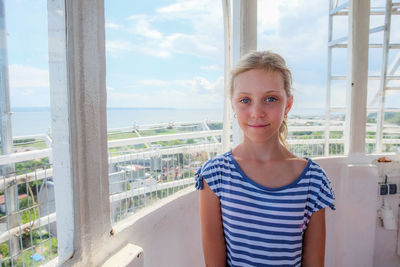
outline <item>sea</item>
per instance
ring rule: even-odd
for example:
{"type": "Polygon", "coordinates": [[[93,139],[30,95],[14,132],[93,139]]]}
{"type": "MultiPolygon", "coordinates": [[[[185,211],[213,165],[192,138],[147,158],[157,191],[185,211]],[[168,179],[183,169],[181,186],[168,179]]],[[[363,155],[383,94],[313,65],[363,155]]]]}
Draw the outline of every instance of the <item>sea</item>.
{"type": "MultiPolygon", "coordinates": [[[[171,122],[199,122],[207,120],[210,121],[223,121],[223,108],[205,109],[191,109],[169,108],[119,108],[109,107],[107,110],[107,129],[126,127],[136,125],[153,124],[171,122]]],[[[51,118],[50,107],[16,107],[11,108],[12,116],[12,132],[13,136],[19,136],[39,134],[46,134],[51,132],[51,118]]],[[[291,110],[291,115],[308,116],[317,116],[324,113],[323,108],[302,108],[291,110]]]]}

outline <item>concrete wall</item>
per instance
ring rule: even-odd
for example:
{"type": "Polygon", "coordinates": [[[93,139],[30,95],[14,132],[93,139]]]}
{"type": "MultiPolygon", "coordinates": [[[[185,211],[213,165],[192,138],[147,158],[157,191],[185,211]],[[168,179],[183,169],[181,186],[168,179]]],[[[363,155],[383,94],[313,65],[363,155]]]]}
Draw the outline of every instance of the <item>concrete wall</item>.
{"type": "Polygon", "coordinates": [[[114,229],[118,239],[124,239],[125,242],[134,244],[143,248],[144,266],[149,267],[166,266],[183,267],[192,266],[190,267],[204,266],[203,256],[201,244],[201,238],[198,193],[192,188],[187,188],[170,197],[160,201],[154,205],[140,211],[133,217],[115,225],[114,229]]]}
{"type": "Polygon", "coordinates": [[[331,179],[336,196],[336,211],[327,210],[326,216],[327,226],[326,265],[324,266],[363,267],[374,266],[375,234],[377,213],[376,210],[377,188],[378,179],[377,170],[375,166],[368,164],[349,164],[347,158],[325,158],[316,160],[325,170],[331,179]]]}
{"type": "MultiPolygon", "coordinates": [[[[382,220],[377,217],[376,224],[374,254],[374,266],[400,266],[400,257],[397,252],[398,249],[400,249],[398,246],[399,230],[389,230],[384,228],[382,224],[382,220]]],[[[377,211],[383,204],[383,199],[386,198],[389,204],[393,211],[399,227],[399,210],[400,198],[398,193],[397,195],[379,196],[377,197],[376,208],[377,211]]],[[[397,191],[399,192],[400,180],[400,169],[396,170],[388,173],[388,182],[392,183],[396,183],[398,187],[397,191]]],[[[385,155],[389,158],[393,160],[400,161],[400,155],[392,156],[394,155],[385,155]]]]}
{"type": "Polygon", "coordinates": [[[343,181],[342,168],[344,164],[345,158],[340,158],[330,159],[322,158],[315,161],[320,164],[330,178],[335,195],[336,198],[335,203],[336,207],[336,211],[332,211],[330,208],[326,209],[326,247],[325,262],[325,266],[329,267],[332,266],[337,266],[337,253],[338,244],[340,241],[336,234],[338,231],[338,226],[337,222],[341,220],[337,217],[339,217],[341,210],[341,205],[338,203],[339,199],[342,195],[342,183],[343,181]]]}

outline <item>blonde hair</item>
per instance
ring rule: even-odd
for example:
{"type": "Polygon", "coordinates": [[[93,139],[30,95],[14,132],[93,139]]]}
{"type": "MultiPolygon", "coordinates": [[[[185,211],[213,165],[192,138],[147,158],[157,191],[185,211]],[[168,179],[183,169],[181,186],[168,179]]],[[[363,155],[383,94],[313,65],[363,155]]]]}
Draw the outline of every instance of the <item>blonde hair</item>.
{"type": "MultiPolygon", "coordinates": [[[[285,60],[278,54],[268,51],[254,51],[244,56],[237,64],[235,68],[231,71],[230,84],[230,93],[232,99],[234,88],[234,81],[236,77],[240,74],[250,70],[257,69],[261,69],[270,72],[276,72],[280,73],[283,79],[284,85],[284,89],[288,98],[292,97],[292,76],[290,71],[286,65],[285,60]]],[[[286,140],[288,133],[287,125],[285,117],[279,129],[279,139],[282,144],[286,147],[288,146],[286,140]]]]}

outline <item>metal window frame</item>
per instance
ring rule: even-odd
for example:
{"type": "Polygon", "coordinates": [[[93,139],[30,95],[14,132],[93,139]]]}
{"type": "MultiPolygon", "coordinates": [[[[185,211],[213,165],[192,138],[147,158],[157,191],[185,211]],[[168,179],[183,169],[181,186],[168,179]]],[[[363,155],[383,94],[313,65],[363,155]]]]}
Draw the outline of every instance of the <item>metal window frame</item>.
{"type": "MultiPolygon", "coordinates": [[[[384,25],[370,29],[369,34],[373,34],[377,32],[384,32],[382,43],[369,43],[368,48],[382,48],[382,54],[381,71],[380,75],[369,75],[367,80],[380,80],[380,87],[377,97],[379,101],[378,109],[367,107],[367,114],[377,110],[376,143],[376,153],[381,153],[382,151],[384,124],[384,113],[390,111],[399,111],[394,109],[385,108],[385,95],[388,90],[398,90],[398,88],[387,86],[387,81],[394,80],[399,80],[400,76],[394,74],[399,67],[400,63],[400,56],[398,56],[388,70],[388,55],[391,50],[396,49],[400,49],[400,44],[390,42],[390,31],[391,17],[400,14],[399,2],[393,3],[392,0],[386,0],[386,5],[384,9],[370,6],[370,16],[385,16],[385,21],[384,25]]],[[[332,74],[332,53],[334,49],[348,49],[348,36],[333,40],[332,33],[335,26],[333,20],[334,16],[353,16],[349,10],[349,6],[354,0],[348,1],[336,6],[334,4],[335,0],[330,0],[329,3],[328,41],[327,62],[327,84],[326,107],[325,147],[325,156],[329,156],[329,147],[330,121],[332,112],[345,109],[341,108],[333,107],[331,102],[332,92],[332,81],[337,80],[347,80],[348,76],[340,76],[332,74]]],[[[349,151],[349,141],[345,142],[346,151],[349,151]]],[[[349,131],[348,126],[344,131],[349,131]]]]}

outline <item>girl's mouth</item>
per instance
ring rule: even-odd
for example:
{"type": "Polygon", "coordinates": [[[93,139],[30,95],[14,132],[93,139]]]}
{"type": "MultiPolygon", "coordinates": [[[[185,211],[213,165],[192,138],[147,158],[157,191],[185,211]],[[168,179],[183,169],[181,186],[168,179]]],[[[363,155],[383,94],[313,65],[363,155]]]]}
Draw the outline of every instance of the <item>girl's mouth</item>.
{"type": "Polygon", "coordinates": [[[267,123],[269,124],[248,124],[249,127],[256,128],[263,128],[268,126],[271,124],[267,123]]]}

